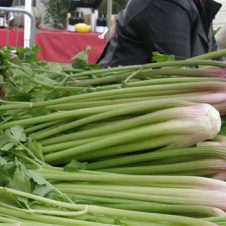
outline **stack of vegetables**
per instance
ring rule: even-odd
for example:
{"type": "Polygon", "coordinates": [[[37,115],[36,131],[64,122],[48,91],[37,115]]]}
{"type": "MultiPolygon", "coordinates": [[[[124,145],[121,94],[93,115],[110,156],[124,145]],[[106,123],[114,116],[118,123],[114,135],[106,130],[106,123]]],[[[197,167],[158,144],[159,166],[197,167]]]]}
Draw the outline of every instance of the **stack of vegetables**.
{"type": "Polygon", "coordinates": [[[110,69],[66,69],[56,65],[39,62],[22,62],[18,58],[14,63],[6,61],[6,71],[3,71],[2,88],[0,135],[0,225],[88,225],[122,225],[141,226],[145,225],[162,226],[197,225],[202,226],[226,225],[225,203],[226,185],[225,163],[226,149],[225,144],[226,86],[226,63],[213,60],[226,54],[224,50],[183,61],[161,62],[139,66],[122,67],[110,69]]]}

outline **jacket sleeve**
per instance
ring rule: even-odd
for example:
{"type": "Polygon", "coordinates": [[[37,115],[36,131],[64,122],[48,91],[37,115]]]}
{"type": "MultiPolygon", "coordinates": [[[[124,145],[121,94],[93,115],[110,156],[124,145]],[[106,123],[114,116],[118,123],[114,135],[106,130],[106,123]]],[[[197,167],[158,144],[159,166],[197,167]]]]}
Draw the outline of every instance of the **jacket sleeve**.
{"type": "Polygon", "coordinates": [[[177,59],[185,59],[191,57],[191,28],[192,20],[187,8],[184,7],[175,1],[157,0],[152,0],[148,7],[145,11],[136,18],[135,22],[139,32],[139,35],[142,39],[146,48],[150,51],[150,58],[153,51],[157,51],[164,54],[174,54],[177,59]]]}

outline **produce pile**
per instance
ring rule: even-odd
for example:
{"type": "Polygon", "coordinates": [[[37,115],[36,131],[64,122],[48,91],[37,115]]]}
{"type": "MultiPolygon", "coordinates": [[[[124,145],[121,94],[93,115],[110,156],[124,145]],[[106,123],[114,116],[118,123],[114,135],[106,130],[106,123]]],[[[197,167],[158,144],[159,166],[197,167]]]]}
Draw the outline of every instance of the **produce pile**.
{"type": "Polygon", "coordinates": [[[166,61],[149,64],[105,69],[99,69],[94,65],[86,65],[80,58],[74,68],[65,68],[56,64],[37,61],[36,55],[26,50],[17,50],[12,58],[12,50],[5,50],[0,53],[1,68],[0,133],[0,226],[28,226],[33,225],[42,226],[55,225],[108,226],[112,225],[135,226],[226,226],[226,123],[226,62],[214,60],[226,54],[225,50],[219,51],[182,61],[166,61]]]}

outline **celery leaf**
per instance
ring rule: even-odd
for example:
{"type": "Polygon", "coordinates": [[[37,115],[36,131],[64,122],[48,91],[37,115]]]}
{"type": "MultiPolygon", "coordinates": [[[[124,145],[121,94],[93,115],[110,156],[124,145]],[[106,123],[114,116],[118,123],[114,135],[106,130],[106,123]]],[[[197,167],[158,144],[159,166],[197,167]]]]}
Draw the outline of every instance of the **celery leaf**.
{"type": "Polygon", "coordinates": [[[25,142],[26,140],[26,135],[23,128],[19,126],[14,126],[12,127],[8,130],[6,132],[7,135],[14,140],[18,142],[25,142]]]}
{"type": "Polygon", "coordinates": [[[29,193],[30,191],[31,193],[31,185],[30,180],[27,176],[26,174],[27,170],[26,170],[25,166],[20,163],[17,163],[17,168],[14,174],[12,179],[9,184],[9,187],[14,189],[29,193]]]}
{"type": "Polygon", "coordinates": [[[49,185],[42,186],[40,185],[36,185],[34,190],[33,191],[34,194],[37,195],[44,197],[47,197],[51,192],[55,192],[55,190],[53,186],[49,185]]]}
{"type": "Polygon", "coordinates": [[[158,52],[153,52],[152,55],[152,61],[157,62],[162,62],[173,61],[177,60],[175,58],[175,55],[172,55],[162,54],[158,52]]]}
{"type": "Polygon", "coordinates": [[[75,172],[81,170],[85,170],[87,167],[87,163],[85,162],[86,163],[81,163],[74,159],[72,161],[65,166],[64,165],[64,170],[67,172],[75,172]]]}

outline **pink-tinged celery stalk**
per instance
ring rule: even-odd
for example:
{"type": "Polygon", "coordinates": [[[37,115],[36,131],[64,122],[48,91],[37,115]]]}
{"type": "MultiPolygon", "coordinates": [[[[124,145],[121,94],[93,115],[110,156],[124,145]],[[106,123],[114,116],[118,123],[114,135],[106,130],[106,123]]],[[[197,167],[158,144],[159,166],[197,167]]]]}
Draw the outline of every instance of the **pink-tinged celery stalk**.
{"type": "Polygon", "coordinates": [[[197,104],[191,106],[171,108],[153,112],[149,115],[148,120],[145,125],[113,133],[109,136],[103,138],[101,137],[94,141],[78,146],[45,155],[45,161],[54,164],[64,163],[71,160],[71,158],[77,158],[84,154],[97,153],[103,149],[116,147],[115,146],[148,139],[152,139],[161,136],[163,141],[159,143],[159,148],[164,144],[165,146],[165,138],[170,135],[176,135],[180,137],[185,134],[184,139],[177,139],[167,145],[170,149],[171,146],[178,147],[187,147],[195,145],[199,142],[214,138],[220,130],[221,126],[221,120],[219,112],[212,106],[208,104],[197,104]]]}
{"type": "Polygon", "coordinates": [[[226,71],[225,69],[217,68],[209,68],[205,70],[205,72],[207,76],[215,77],[219,77],[226,78],[226,71]]]}

